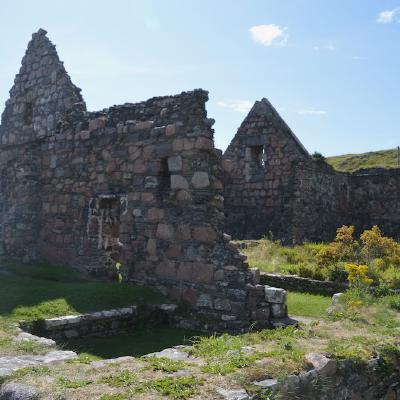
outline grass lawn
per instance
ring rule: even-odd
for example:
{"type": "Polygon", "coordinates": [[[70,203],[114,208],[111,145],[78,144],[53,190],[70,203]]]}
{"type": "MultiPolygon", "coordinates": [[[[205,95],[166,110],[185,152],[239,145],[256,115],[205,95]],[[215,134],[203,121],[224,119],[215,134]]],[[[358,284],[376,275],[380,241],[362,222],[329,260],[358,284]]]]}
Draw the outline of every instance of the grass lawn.
{"type": "Polygon", "coordinates": [[[77,272],[68,268],[43,265],[31,265],[5,264],[1,265],[2,272],[0,276],[0,316],[5,317],[9,320],[29,320],[96,311],[122,307],[134,304],[169,302],[166,298],[157,291],[151,288],[132,284],[121,284],[117,282],[96,281],[83,276],[77,272]]]}
{"type": "Polygon", "coordinates": [[[331,297],[313,294],[306,293],[292,292],[288,292],[288,311],[289,315],[298,316],[310,317],[317,318],[326,318],[327,316],[326,310],[331,304],[331,297]]]}

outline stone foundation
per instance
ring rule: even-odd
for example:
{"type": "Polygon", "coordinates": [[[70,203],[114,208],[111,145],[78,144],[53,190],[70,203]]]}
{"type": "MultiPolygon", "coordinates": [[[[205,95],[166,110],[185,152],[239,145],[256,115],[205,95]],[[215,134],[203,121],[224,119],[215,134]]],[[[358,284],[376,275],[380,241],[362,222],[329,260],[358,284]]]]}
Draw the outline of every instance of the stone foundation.
{"type": "Polygon", "coordinates": [[[171,317],[178,306],[171,304],[157,305],[134,306],[117,309],[84,314],[59,317],[49,319],[33,321],[33,324],[22,324],[21,326],[24,330],[41,337],[50,338],[59,341],[67,340],[71,338],[93,336],[108,336],[131,331],[138,328],[161,325],[169,325],[171,321],[171,317]]]}

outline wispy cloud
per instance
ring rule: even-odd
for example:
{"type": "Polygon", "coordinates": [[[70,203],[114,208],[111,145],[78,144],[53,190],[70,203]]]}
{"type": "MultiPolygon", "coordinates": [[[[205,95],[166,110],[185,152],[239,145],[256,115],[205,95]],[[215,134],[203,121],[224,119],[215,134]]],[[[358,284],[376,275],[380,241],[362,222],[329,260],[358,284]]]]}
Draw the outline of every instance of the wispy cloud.
{"type": "Polygon", "coordinates": [[[391,10],[385,10],[380,12],[377,19],[377,22],[380,23],[386,24],[396,22],[400,22],[400,7],[398,7],[391,10]]]}
{"type": "Polygon", "coordinates": [[[330,51],[335,51],[336,49],[336,47],[332,44],[330,43],[325,45],[319,46],[314,46],[313,50],[314,49],[316,51],[325,51],[323,50],[330,51]]]}
{"type": "Polygon", "coordinates": [[[357,55],[350,57],[354,60],[367,60],[367,57],[362,56],[358,56],[357,55]]]}
{"type": "Polygon", "coordinates": [[[299,115],[313,115],[311,116],[323,115],[327,114],[327,111],[314,108],[309,108],[305,109],[300,109],[295,112],[299,115]]]}
{"type": "Polygon", "coordinates": [[[270,46],[274,45],[275,46],[282,47],[287,44],[288,38],[287,27],[281,27],[277,25],[273,24],[268,24],[266,25],[260,25],[252,26],[249,30],[254,41],[259,44],[266,46],[270,46]]]}
{"type": "Polygon", "coordinates": [[[235,101],[218,101],[216,104],[217,106],[225,108],[228,108],[236,112],[241,113],[246,113],[250,110],[253,105],[253,102],[246,100],[237,100],[235,101]]]}

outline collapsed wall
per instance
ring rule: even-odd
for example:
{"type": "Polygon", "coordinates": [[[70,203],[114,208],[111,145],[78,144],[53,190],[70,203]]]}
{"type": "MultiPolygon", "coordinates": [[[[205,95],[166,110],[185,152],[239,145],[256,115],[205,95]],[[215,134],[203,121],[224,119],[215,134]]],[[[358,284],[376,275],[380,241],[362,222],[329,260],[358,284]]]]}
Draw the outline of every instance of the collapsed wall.
{"type": "Polygon", "coordinates": [[[369,228],[373,225],[379,225],[385,234],[400,238],[400,171],[379,169],[358,171],[354,173],[343,173],[336,171],[325,162],[311,157],[291,130],[266,98],[255,104],[239,128],[237,133],[223,156],[225,209],[227,214],[226,231],[237,239],[257,239],[265,236],[280,240],[287,245],[307,241],[323,241],[332,240],[338,227],[344,224],[356,225],[357,231],[369,228]]]}
{"type": "Polygon", "coordinates": [[[242,256],[223,232],[224,220],[223,187],[220,157],[213,144],[213,120],[208,118],[205,107],[209,95],[204,90],[197,90],[174,96],[157,97],[141,103],[116,106],[97,112],[88,113],[77,88],[73,85],[45,31],[41,30],[32,37],[2,117],[0,159],[1,172],[0,247],[3,255],[27,259],[38,259],[75,266],[97,275],[115,276],[118,263],[125,279],[159,287],[175,299],[185,301],[198,311],[198,317],[210,323],[210,329],[241,329],[253,323],[268,327],[272,319],[286,317],[286,293],[282,290],[258,285],[259,273],[249,269],[242,256]]]}

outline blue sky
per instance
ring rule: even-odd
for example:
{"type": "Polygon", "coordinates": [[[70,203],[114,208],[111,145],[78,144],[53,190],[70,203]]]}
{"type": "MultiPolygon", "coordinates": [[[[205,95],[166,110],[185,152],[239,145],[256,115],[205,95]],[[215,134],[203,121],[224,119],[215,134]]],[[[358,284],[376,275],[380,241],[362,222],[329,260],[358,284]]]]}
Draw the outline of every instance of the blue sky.
{"type": "Polygon", "coordinates": [[[47,30],[75,84],[81,87],[89,109],[96,110],[120,103],[141,101],[154,96],[174,94],[200,87],[210,91],[210,100],[207,106],[209,116],[216,119],[215,138],[217,147],[225,149],[254,101],[265,97],[269,99],[310,152],[317,151],[330,155],[390,148],[400,145],[400,0],[179,0],[116,0],[112,1],[94,0],[34,0],[2,1],[0,19],[0,104],[2,110],[31,34],[41,27],[47,30]]]}

